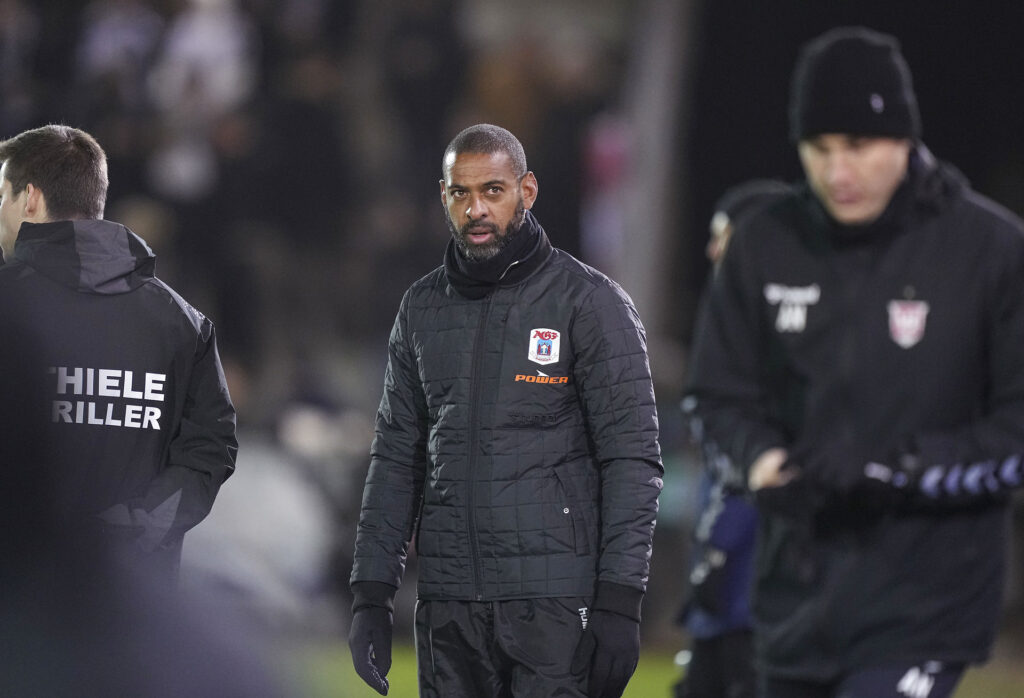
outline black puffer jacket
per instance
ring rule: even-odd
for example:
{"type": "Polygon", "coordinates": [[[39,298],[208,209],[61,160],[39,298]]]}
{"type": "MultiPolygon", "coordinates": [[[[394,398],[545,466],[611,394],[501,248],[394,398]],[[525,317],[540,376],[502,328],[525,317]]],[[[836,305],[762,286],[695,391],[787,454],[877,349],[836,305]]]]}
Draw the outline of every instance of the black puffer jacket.
{"type": "Polygon", "coordinates": [[[553,247],[529,213],[526,222],[538,239],[533,249],[492,291],[478,299],[468,299],[455,290],[442,266],[413,285],[404,296],[389,342],[389,361],[357,536],[352,583],[370,581],[399,586],[411,536],[418,522],[419,597],[426,599],[477,600],[593,595],[598,580],[644,591],[662,474],[657,417],[643,328],[626,293],[607,277],[553,247]]]}
{"type": "MultiPolygon", "coordinates": [[[[122,225],[101,219],[22,224],[12,261],[0,268],[0,322],[28,328],[49,372],[46,377],[50,447],[58,470],[61,503],[67,510],[90,518],[116,505],[125,505],[120,513],[138,512],[132,525],[145,525],[144,541],[177,556],[183,534],[208,514],[221,484],[233,472],[236,453],[235,416],[217,350],[213,324],[153,274],[155,257],[144,241],[122,225]]],[[[111,523],[128,525],[114,517],[111,523]]]]}
{"type": "Polygon", "coordinates": [[[709,436],[747,467],[767,447],[786,447],[804,474],[781,514],[764,512],[758,553],[755,610],[766,671],[781,676],[826,680],[849,670],[883,663],[925,659],[966,662],[984,659],[991,647],[999,614],[1007,534],[1006,499],[990,491],[921,510],[911,503],[885,514],[875,508],[880,502],[861,490],[867,462],[893,463],[896,454],[911,448],[925,465],[1011,459],[1024,453],[1024,240],[1019,219],[969,189],[952,168],[935,162],[924,149],[912,153],[911,175],[878,223],[858,231],[832,225],[807,187],[758,215],[736,232],[713,289],[711,311],[699,333],[689,379],[709,436]]]}

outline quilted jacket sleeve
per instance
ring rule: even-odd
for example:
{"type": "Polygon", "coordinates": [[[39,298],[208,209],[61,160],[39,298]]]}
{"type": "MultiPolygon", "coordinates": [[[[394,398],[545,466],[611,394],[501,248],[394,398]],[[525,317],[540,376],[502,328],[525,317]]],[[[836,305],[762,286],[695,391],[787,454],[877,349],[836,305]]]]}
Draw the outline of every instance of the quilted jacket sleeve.
{"type": "Polygon", "coordinates": [[[642,593],[646,586],[663,469],[658,440],[658,419],[643,326],[629,297],[614,282],[606,281],[595,288],[583,303],[573,329],[573,343],[577,350],[574,372],[601,479],[601,536],[598,582],[622,585],[642,593]]]}
{"type": "Polygon", "coordinates": [[[376,581],[399,587],[403,575],[410,542],[419,513],[423,488],[427,426],[426,404],[407,330],[409,293],[404,298],[390,336],[388,362],[382,399],[377,413],[375,436],[371,449],[371,461],[364,488],[356,540],[351,582],[376,581]]]}

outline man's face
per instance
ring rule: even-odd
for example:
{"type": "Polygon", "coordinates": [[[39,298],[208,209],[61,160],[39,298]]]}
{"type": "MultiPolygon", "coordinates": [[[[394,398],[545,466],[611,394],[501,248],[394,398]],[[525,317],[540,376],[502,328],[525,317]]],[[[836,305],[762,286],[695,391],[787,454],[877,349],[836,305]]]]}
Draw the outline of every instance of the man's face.
{"type": "Polygon", "coordinates": [[[25,196],[25,191],[19,192],[16,197],[13,193],[11,184],[6,176],[7,168],[5,162],[0,168],[0,249],[5,260],[9,261],[13,259],[15,242],[24,219],[23,214],[22,197],[25,196]]]}
{"type": "Polygon", "coordinates": [[[440,181],[442,203],[446,209],[448,224],[461,251],[467,259],[478,261],[492,258],[503,248],[522,223],[526,211],[532,207],[537,195],[537,182],[531,171],[520,179],[516,177],[511,159],[506,153],[464,153],[445,161],[445,178],[440,181]]]}
{"type": "Polygon", "coordinates": [[[798,146],[799,157],[810,186],[825,208],[837,222],[848,225],[866,224],[875,220],[883,213],[896,190],[906,175],[911,144],[909,140],[884,137],[855,136],[844,134],[823,134],[801,141],[798,146]]]}

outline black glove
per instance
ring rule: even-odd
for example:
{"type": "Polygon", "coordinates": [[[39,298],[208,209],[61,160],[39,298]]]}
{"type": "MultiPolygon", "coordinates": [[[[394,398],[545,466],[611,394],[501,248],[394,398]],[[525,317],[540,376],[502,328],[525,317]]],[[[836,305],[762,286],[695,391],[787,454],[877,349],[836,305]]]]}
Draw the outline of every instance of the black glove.
{"type": "Polygon", "coordinates": [[[642,592],[621,585],[610,583],[600,583],[588,623],[573,657],[571,668],[572,673],[577,675],[586,674],[588,667],[587,695],[593,698],[620,698],[638,664],[640,648],[639,621],[639,604],[642,592]],[[610,606],[625,611],[630,615],[624,615],[614,610],[599,609],[598,604],[610,606]]]}
{"type": "Polygon", "coordinates": [[[926,506],[933,505],[958,507],[987,502],[1008,492],[1024,486],[1024,459],[1014,455],[1001,461],[994,459],[965,464],[941,465],[923,465],[915,455],[905,453],[894,460],[895,466],[871,461],[864,466],[864,480],[887,488],[902,500],[916,506],[926,506]]]}
{"type": "Polygon", "coordinates": [[[753,492],[753,500],[758,509],[775,516],[797,521],[803,521],[824,507],[825,494],[817,481],[804,467],[801,462],[790,456],[782,466],[782,470],[794,473],[791,479],[783,485],[762,487],[753,492]]]}
{"type": "Polygon", "coordinates": [[[348,639],[354,667],[358,675],[372,688],[382,695],[387,695],[390,686],[386,677],[391,667],[392,659],[393,597],[397,589],[390,585],[378,582],[356,582],[352,586],[354,596],[352,620],[348,639]]]}

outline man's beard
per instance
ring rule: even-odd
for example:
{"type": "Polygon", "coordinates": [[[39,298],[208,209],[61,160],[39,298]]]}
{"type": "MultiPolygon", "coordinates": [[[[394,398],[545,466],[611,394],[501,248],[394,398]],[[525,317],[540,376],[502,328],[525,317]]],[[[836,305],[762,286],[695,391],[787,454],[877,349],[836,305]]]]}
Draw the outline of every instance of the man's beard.
{"type": "Polygon", "coordinates": [[[455,240],[456,245],[465,259],[475,262],[483,261],[494,258],[514,240],[515,236],[521,228],[524,219],[525,211],[522,198],[520,198],[513,215],[502,232],[495,224],[489,223],[469,221],[459,229],[455,227],[450,214],[446,213],[446,220],[449,228],[455,240]],[[489,242],[482,244],[473,244],[468,241],[468,230],[473,227],[483,227],[489,229],[493,237],[489,242]]]}

